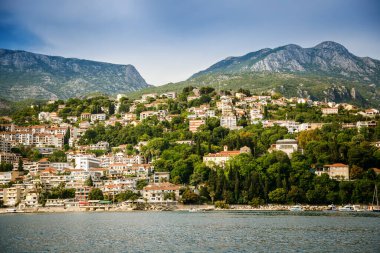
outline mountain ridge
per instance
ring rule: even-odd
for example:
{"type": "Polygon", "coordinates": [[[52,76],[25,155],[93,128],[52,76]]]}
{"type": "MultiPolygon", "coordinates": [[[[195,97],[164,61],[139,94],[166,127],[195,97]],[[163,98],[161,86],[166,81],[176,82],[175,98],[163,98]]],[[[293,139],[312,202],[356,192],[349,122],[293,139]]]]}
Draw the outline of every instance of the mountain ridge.
{"type": "Polygon", "coordinates": [[[208,68],[192,75],[189,79],[194,78],[207,73],[212,73],[221,72],[225,73],[258,72],[262,72],[266,71],[273,72],[285,72],[322,73],[346,78],[350,78],[350,75],[354,74],[353,79],[360,77],[365,77],[371,81],[375,82],[377,86],[380,86],[380,61],[369,57],[358,57],[351,53],[341,44],[331,41],[326,41],[320,43],[313,47],[307,48],[303,48],[299,45],[293,44],[278,47],[273,49],[267,48],[246,54],[242,56],[232,57],[228,57],[212,65],[208,68]]]}
{"type": "Polygon", "coordinates": [[[7,99],[16,100],[31,98],[37,99],[46,98],[51,99],[75,97],[85,95],[89,93],[98,92],[109,94],[123,93],[135,91],[149,86],[134,66],[130,64],[123,65],[76,58],[67,58],[60,56],[51,56],[42,54],[38,54],[22,50],[18,50],[0,49],[0,90],[2,94],[7,94],[7,99]]]}
{"type": "Polygon", "coordinates": [[[236,90],[240,88],[247,89],[256,94],[268,94],[276,92],[288,97],[302,97],[322,101],[351,103],[359,106],[380,108],[380,61],[369,57],[358,57],[351,53],[341,44],[330,41],[324,41],[311,48],[304,48],[295,44],[290,44],[272,49],[266,48],[237,57],[231,56],[217,62],[206,69],[196,73],[186,80],[157,87],[153,87],[132,93],[135,97],[145,93],[155,92],[180,91],[185,87],[190,86],[202,87],[211,86],[218,90],[236,90]],[[347,73],[342,72],[341,65],[347,73]],[[298,57],[303,60],[299,64],[298,57]],[[346,70],[353,70],[353,74],[346,70]],[[355,73],[357,69],[361,70],[355,73]]]}

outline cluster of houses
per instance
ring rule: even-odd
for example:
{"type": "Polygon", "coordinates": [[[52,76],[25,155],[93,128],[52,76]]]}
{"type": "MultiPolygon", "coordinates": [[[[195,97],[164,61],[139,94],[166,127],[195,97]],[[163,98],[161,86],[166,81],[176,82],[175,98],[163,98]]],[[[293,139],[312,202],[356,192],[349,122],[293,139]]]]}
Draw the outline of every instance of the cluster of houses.
{"type": "MultiPolygon", "coordinates": [[[[174,92],[168,92],[161,94],[145,94],[138,100],[133,101],[128,112],[119,113],[120,117],[107,114],[106,110],[102,113],[93,114],[89,113],[83,113],[79,116],[68,116],[65,120],[59,116],[59,112],[40,112],[38,116],[41,125],[29,126],[24,127],[13,124],[0,124],[0,163],[13,164],[13,171],[0,172],[0,200],[5,205],[10,206],[19,205],[27,207],[39,206],[40,192],[63,186],[75,190],[75,198],[68,200],[47,199],[46,206],[72,205],[88,201],[90,191],[94,188],[99,188],[108,199],[112,199],[118,194],[128,190],[137,191],[137,183],[141,180],[149,183],[141,191],[142,197],[149,203],[177,202],[180,198],[180,185],[171,184],[169,172],[157,172],[150,162],[141,154],[127,155],[125,145],[117,147],[110,147],[109,143],[104,141],[89,145],[78,145],[78,140],[92,125],[102,122],[106,125],[114,125],[118,122],[122,125],[137,125],[143,120],[155,116],[159,121],[169,120],[178,115],[172,115],[160,106],[168,99],[176,99],[178,95],[174,92]],[[20,146],[36,148],[44,156],[52,154],[56,150],[62,150],[65,145],[69,146],[69,151],[65,152],[67,162],[50,162],[46,157],[34,162],[24,158],[11,150],[20,146]],[[143,104],[148,110],[135,114],[138,104],[143,104]],[[106,153],[98,157],[89,151],[100,150],[106,153]],[[88,186],[84,183],[90,178],[94,186],[88,186]]],[[[218,118],[221,126],[233,130],[243,128],[237,123],[242,119],[248,120],[252,124],[262,123],[264,127],[271,127],[275,125],[286,127],[289,133],[294,133],[323,127],[323,123],[300,123],[289,120],[266,120],[264,116],[265,107],[269,104],[284,106],[302,103],[320,107],[323,115],[337,114],[341,108],[348,110],[356,109],[353,105],[344,104],[326,103],[299,98],[283,98],[273,99],[269,96],[249,96],[238,92],[233,95],[222,95],[213,108],[208,104],[188,108],[186,115],[189,125],[188,131],[196,133],[208,118],[218,118]]],[[[203,162],[210,167],[219,167],[223,168],[230,159],[240,154],[252,152],[247,146],[237,150],[229,150],[226,145],[223,151],[207,154],[203,158],[203,162]]],[[[344,164],[330,164],[315,172],[318,176],[326,172],[331,178],[342,180],[349,180],[349,166],[344,164]]],[[[291,158],[293,152],[300,151],[297,140],[293,139],[279,140],[269,148],[268,152],[283,151],[291,158]]],[[[369,120],[348,124],[343,124],[342,127],[350,128],[375,127],[377,122],[372,119],[380,113],[375,108],[357,112],[369,120]]],[[[199,90],[195,88],[187,100],[191,101],[201,97],[199,90]]],[[[118,95],[114,105],[118,113],[123,95],[118,95]]],[[[192,140],[181,140],[176,143],[194,145],[192,140]]],[[[147,142],[140,142],[134,149],[139,150],[147,142]]],[[[58,110],[64,109],[65,105],[59,105],[58,110]]]]}

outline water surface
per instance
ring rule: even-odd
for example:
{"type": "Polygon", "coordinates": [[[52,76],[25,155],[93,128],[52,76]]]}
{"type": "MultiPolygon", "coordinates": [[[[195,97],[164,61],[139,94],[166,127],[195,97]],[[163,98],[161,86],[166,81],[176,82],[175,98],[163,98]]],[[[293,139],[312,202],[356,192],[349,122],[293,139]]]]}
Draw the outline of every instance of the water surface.
{"type": "Polygon", "coordinates": [[[380,252],[380,217],[372,215],[342,214],[327,214],[307,212],[294,215],[288,212],[226,212],[191,213],[187,212],[126,212],[122,213],[104,212],[32,214],[6,214],[0,216],[0,252],[380,252]]]}

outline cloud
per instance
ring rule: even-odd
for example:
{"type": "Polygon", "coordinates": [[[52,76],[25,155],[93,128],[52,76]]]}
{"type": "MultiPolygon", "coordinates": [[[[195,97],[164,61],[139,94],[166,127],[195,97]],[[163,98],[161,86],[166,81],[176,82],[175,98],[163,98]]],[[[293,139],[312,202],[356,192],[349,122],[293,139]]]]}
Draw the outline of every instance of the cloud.
{"type": "Polygon", "coordinates": [[[232,55],[240,55],[266,47],[275,47],[291,43],[299,44],[306,47],[312,46],[324,40],[335,40],[345,45],[356,54],[380,58],[380,49],[376,46],[380,41],[378,33],[379,18],[375,10],[376,1],[346,1],[340,0],[332,1],[322,0],[313,2],[297,0],[274,1],[216,0],[204,1],[144,0],[110,1],[92,0],[75,1],[23,0],[3,0],[0,5],[0,19],[0,32],[9,39],[0,39],[0,47],[16,47],[41,53],[135,65],[149,83],[158,84],[184,80],[196,72],[207,67],[216,61],[232,55]]]}

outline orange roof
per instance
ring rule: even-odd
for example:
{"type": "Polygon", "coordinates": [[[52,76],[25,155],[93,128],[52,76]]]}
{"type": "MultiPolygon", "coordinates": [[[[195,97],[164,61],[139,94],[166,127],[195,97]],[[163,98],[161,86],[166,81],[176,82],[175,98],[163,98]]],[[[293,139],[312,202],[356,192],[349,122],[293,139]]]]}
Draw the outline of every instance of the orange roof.
{"type": "Polygon", "coordinates": [[[49,173],[53,174],[57,173],[57,170],[55,168],[49,167],[47,168],[41,172],[44,173],[49,173]]]}
{"type": "Polygon", "coordinates": [[[156,190],[179,190],[180,188],[180,186],[169,183],[165,182],[167,183],[155,184],[149,185],[143,188],[145,191],[156,190]]]}
{"type": "Polygon", "coordinates": [[[204,156],[206,157],[227,157],[239,155],[241,152],[238,150],[234,151],[222,151],[218,153],[210,154],[204,156]]]}
{"type": "Polygon", "coordinates": [[[336,164],[324,165],[324,167],[348,167],[348,165],[340,163],[334,163],[336,164]]]}

